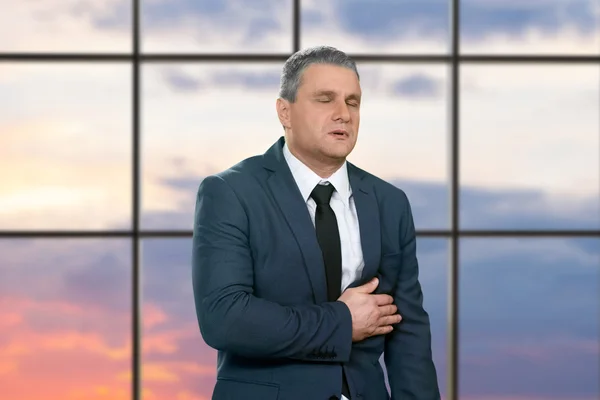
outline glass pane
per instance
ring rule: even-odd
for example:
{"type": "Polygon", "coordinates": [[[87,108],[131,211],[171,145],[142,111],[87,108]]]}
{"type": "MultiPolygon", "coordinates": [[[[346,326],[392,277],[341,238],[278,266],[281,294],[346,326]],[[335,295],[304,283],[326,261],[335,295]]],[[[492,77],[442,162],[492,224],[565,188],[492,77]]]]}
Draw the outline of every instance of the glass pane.
{"type": "Polygon", "coordinates": [[[444,229],[449,227],[448,163],[447,134],[447,69],[442,66],[420,65],[381,65],[366,63],[359,66],[363,96],[361,108],[361,122],[358,143],[348,159],[360,167],[384,179],[405,191],[411,203],[417,229],[444,229]]]}
{"type": "Polygon", "coordinates": [[[218,53],[291,53],[293,41],[292,32],[292,0],[251,0],[140,0],[142,7],[142,35],[143,52],[190,53],[197,52],[218,53]]]}
{"type": "Polygon", "coordinates": [[[35,239],[1,239],[0,244],[0,344],[0,385],[4,399],[102,399],[129,400],[131,388],[131,256],[130,241],[109,239],[35,239]]]}
{"type": "Polygon", "coordinates": [[[149,239],[143,241],[143,275],[142,342],[142,391],[144,400],[161,399],[210,399],[216,379],[216,351],[205,344],[200,333],[196,313],[191,280],[191,239],[149,239]]]}
{"type": "Polygon", "coordinates": [[[73,0],[51,0],[39,1],[3,0],[0,16],[0,52],[81,52],[85,53],[96,52],[130,52],[132,43],[131,0],[104,0],[100,2],[73,0]]]}
{"type": "Polygon", "coordinates": [[[600,77],[597,66],[514,65],[510,66],[466,66],[462,67],[461,134],[461,227],[479,229],[597,229],[600,225],[600,89],[600,77]]]}
{"type": "Polygon", "coordinates": [[[461,242],[460,292],[460,398],[468,400],[507,399],[597,399],[600,395],[600,301],[600,239],[481,239],[466,239],[461,242]]]}
{"type": "MultiPolygon", "coordinates": [[[[168,65],[152,64],[144,67],[144,83],[143,118],[144,202],[142,223],[145,229],[191,229],[196,192],[202,177],[227,168],[247,157],[264,153],[283,133],[276,113],[275,104],[278,92],[281,64],[216,64],[204,65],[186,64],[168,65]]],[[[407,66],[360,65],[363,96],[359,140],[349,159],[360,167],[404,189],[411,200],[417,228],[445,228],[448,223],[446,140],[446,71],[444,67],[411,65],[407,66]]]]}
{"type": "MultiPolygon", "coordinates": [[[[198,327],[190,275],[191,239],[149,239],[143,241],[143,290],[144,294],[143,309],[143,387],[144,399],[165,398],[210,398],[216,379],[216,351],[204,343],[198,327]]],[[[442,239],[418,239],[417,254],[420,264],[420,279],[424,296],[424,307],[430,316],[432,329],[432,348],[441,389],[445,391],[446,365],[447,241],[442,239]]]]}
{"type": "Polygon", "coordinates": [[[449,0],[405,0],[401,1],[393,0],[301,0],[301,46],[305,47],[324,44],[331,45],[351,53],[447,53],[449,48],[449,29],[450,25],[449,0]],[[326,44],[322,38],[326,36],[326,44]]]}
{"type": "Polygon", "coordinates": [[[131,194],[132,190],[131,175],[131,67],[126,65],[97,64],[8,64],[0,64],[0,182],[0,226],[4,229],[43,229],[60,230],[125,228],[130,226],[131,194]]]}
{"type": "Polygon", "coordinates": [[[496,54],[500,53],[517,54],[598,54],[600,50],[600,15],[597,1],[581,0],[548,0],[526,1],[486,0],[461,0],[461,50],[466,53],[496,54]]]}

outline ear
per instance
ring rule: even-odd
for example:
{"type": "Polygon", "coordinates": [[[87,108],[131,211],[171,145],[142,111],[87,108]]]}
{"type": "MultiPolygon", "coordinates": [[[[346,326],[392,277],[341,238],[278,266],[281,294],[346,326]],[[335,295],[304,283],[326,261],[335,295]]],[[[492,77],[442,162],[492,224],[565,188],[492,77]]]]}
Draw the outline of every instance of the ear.
{"type": "Polygon", "coordinates": [[[290,114],[290,103],[286,100],[278,97],[276,104],[277,113],[281,124],[284,128],[288,129],[291,127],[290,114]]]}

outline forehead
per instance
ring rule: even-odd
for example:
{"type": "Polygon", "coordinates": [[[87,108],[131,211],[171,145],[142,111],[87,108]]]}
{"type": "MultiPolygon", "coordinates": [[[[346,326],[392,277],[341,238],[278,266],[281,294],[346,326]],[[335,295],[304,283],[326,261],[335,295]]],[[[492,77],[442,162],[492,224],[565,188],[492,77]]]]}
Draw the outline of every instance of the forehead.
{"type": "Polygon", "coordinates": [[[300,86],[300,90],[312,92],[316,91],[325,90],[347,94],[360,94],[361,90],[359,81],[355,72],[348,68],[334,65],[324,64],[313,64],[304,70],[302,77],[302,81],[300,86]]]}

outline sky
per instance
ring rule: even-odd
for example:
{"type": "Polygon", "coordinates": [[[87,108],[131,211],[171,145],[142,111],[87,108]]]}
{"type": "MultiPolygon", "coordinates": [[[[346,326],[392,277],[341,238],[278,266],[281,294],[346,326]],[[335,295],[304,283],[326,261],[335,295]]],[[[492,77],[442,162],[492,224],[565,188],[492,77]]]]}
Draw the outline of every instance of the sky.
{"type": "MultiPolygon", "coordinates": [[[[461,65],[460,108],[460,227],[468,229],[600,229],[600,76],[597,65],[466,65],[461,65]]],[[[460,323],[460,400],[592,400],[600,396],[600,301],[600,239],[486,239],[461,240],[460,323]]],[[[131,227],[131,67],[124,63],[1,63],[0,71],[0,230],[66,230],[127,229],[131,227]]],[[[12,398],[29,399],[129,399],[131,351],[130,334],[131,246],[126,239],[0,239],[0,388],[12,398]]],[[[281,63],[267,63],[155,63],[142,65],[142,228],[147,229],[191,229],[195,192],[202,178],[267,149],[282,133],[274,110],[281,63]]],[[[449,71],[443,64],[358,64],[364,96],[359,141],[349,160],[405,190],[412,204],[417,229],[449,229],[449,71]]],[[[210,398],[215,371],[215,352],[203,344],[195,318],[190,278],[190,241],[186,239],[150,239],[143,242],[143,333],[144,399],[204,400],[210,398]]],[[[143,50],[147,52],[284,53],[291,51],[291,1],[235,1],[143,0],[143,50]]],[[[461,49],[468,54],[600,54],[600,6],[593,0],[539,0],[535,1],[465,0],[463,4],[461,49]]],[[[449,8],[446,1],[302,1],[302,47],[328,43],[348,52],[439,54],[449,51],[449,8]]],[[[123,0],[53,0],[38,2],[11,1],[0,17],[0,52],[127,52],[131,48],[129,3],[123,0]]],[[[448,242],[444,239],[422,238],[418,246],[426,308],[432,317],[433,347],[441,385],[445,388],[448,242]]]]}

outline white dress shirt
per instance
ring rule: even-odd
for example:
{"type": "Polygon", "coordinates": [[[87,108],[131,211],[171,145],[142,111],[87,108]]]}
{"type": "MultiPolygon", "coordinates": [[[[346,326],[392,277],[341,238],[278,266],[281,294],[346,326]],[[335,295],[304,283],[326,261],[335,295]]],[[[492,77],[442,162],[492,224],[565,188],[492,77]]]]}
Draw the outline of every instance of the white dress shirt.
{"type": "MultiPolygon", "coordinates": [[[[336,172],[326,179],[320,177],[291,153],[286,143],[283,148],[284,156],[295,180],[305,201],[313,223],[315,223],[316,202],[309,196],[317,184],[332,184],[335,188],[330,201],[330,205],[336,216],[340,236],[342,259],[342,278],[341,289],[342,293],[354,280],[359,278],[364,267],[364,261],[362,252],[358,219],[349,181],[346,161],[336,172]]],[[[341,400],[348,400],[343,394],[341,400]]]]}
{"type": "Polygon", "coordinates": [[[315,223],[316,202],[309,196],[317,184],[333,184],[335,189],[330,200],[330,205],[336,216],[340,237],[342,257],[342,292],[355,280],[359,278],[364,267],[358,219],[349,181],[346,161],[329,179],[323,179],[314,172],[292,154],[285,143],[283,150],[284,155],[294,178],[307,205],[313,224],[315,223]]]}

